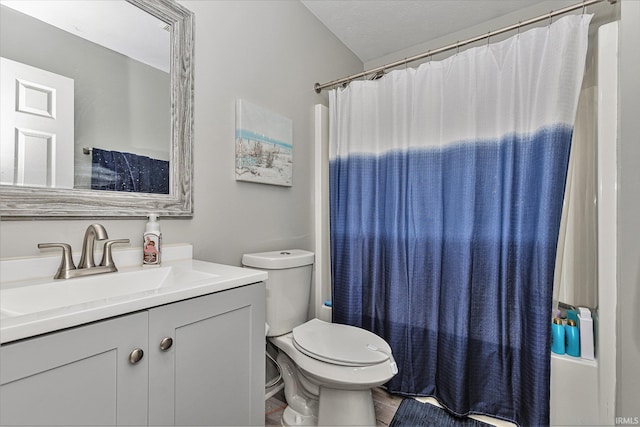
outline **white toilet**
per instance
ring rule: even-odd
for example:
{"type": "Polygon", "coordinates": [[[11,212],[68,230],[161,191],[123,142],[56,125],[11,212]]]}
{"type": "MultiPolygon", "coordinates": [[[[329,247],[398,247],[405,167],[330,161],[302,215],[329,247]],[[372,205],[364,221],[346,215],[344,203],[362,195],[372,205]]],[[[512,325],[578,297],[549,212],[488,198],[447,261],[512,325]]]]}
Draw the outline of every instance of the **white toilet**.
{"type": "Polygon", "coordinates": [[[249,254],[244,254],[242,261],[244,266],[268,271],[269,278],[266,283],[266,317],[269,341],[279,349],[278,360],[285,386],[285,395],[288,405],[283,414],[283,425],[376,425],[376,420],[371,389],[388,382],[398,371],[389,345],[380,337],[366,330],[351,326],[330,323],[317,319],[307,320],[314,253],[301,250],[287,250],[249,254]]]}

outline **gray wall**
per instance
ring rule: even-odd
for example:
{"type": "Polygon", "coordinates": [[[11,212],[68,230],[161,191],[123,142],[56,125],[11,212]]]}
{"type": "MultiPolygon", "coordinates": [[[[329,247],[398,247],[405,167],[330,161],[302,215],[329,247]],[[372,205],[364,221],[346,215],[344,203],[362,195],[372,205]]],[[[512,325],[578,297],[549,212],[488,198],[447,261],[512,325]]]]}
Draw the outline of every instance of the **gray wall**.
{"type": "MultiPolygon", "coordinates": [[[[326,93],[316,94],[313,89],[314,83],[361,71],[362,63],[345,47],[298,1],[213,1],[195,0],[179,2],[195,13],[195,96],[194,191],[195,213],[193,219],[160,219],[165,244],[185,242],[193,243],[196,259],[239,265],[242,253],[293,247],[312,249],[312,182],[313,104],[327,102],[326,93]],[[234,165],[235,102],[238,97],[293,119],[293,186],[289,188],[234,181],[234,165]]],[[[71,243],[75,251],[80,250],[84,230],[92,220],[37,220],[33,221],[0,221],[0,257],[24,256],[38,254],[37,243],[48,241],[71,243]]],[[[134,246],[140,246],[145,220],[114,219],[98,221],[105,225],[111,238],[131,238],[134,246]]]]}
{"type": "Polygon", "coordinates": [[[622,0],[621,5],[620,42],[619,103],[619,133],[618,229],[618,255],[619,259],[617,333],[617,390],[616,415],[622,417],[635,417],[635,425],[640,417],[640,340],[640,148],[640,1],[622,0]]]}

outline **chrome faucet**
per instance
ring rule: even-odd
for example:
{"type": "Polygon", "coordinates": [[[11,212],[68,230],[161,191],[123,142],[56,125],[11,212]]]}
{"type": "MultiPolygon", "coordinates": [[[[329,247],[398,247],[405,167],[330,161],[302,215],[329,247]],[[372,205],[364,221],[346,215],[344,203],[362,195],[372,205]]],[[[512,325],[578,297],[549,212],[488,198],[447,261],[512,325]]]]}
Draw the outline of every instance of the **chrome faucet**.
{"type": "Polygon", "coordinates": [[[92,268],[96,266],[94,260],[94,252],[95,240],[106,240],[108,237],[106,230],[101,224],[96,223],[91,225],[86,229],[83,241],[82,253],[79,265],[78,266],[79,269],[88,268],[92,268]]]}
{"type": "Polygon", "coordinates": [[[73,261],[71,245],[64,243],[42,243],[38,244],[38,248],[52,248],[57,247],[62,248],[62,260],[54,279],[66,279],[104,273],[115,272],[117,271],[112,255],[112,248],[113,244],[122,243],[129,243],[130,239],[121,239],[107,240],[108,236],[105,228],[99,223],[89,225],[84,236],[81,259],[77,269],[73,261]],[[95,266],[94,255],[95,240],[106,240],[103,251],[102,259],[99,266],[95,266]]]}

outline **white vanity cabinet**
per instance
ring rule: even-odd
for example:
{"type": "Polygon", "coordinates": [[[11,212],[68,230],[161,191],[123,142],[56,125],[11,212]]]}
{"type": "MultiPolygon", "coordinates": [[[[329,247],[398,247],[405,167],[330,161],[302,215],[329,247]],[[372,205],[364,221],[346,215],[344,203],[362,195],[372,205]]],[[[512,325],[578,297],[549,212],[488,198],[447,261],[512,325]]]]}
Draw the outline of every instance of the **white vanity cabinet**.
{"type": "Polygon", "coordinates": [[[145,311],[2,345],[0,352],[0,425],[58,425],[62,426],[85,425],[147,425],[148,359],[143,357],[135,366],[128,361],[129,355],[134,349],[140,349],[147,355],[148,317],[145,311]]]}
{"type": "Polygon", "coordinates": [[[159,307],[149,310],[149,425],[157,426],[164,425],[192,426],[205,425],[243,426],[264,424],[264,403],[265,295],[264,283],[259,283],[159,307]],[[173,339],[173,345],[164,351],[159,347],[166,338],[173,339]]]}
{"type": "Polygon", "coordinates": [[[122,316],[6,344],[0,346],[0,425],[239,425],[262,425],[264,421],[264,284],[260,282],[151,308],[122,316]],[[130,360],[136,349],[142,350],[144,356],[134,364],[130,360]]]}

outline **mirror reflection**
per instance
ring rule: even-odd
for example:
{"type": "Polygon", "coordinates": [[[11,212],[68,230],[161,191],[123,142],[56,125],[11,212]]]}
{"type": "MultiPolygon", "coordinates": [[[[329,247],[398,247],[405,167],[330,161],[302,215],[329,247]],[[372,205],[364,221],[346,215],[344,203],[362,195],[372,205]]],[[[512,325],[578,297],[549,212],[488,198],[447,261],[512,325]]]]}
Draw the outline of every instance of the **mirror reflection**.
{"type": "Polygon", "coordinates": [[[170,26],[126,1],[31,0],[4,1],[0,1],[0,45],[2,90],[1,133],[1,184],[17,186],[84,189],[169,194],[169,181],[171,149],[171,123],[170,26]]]}

